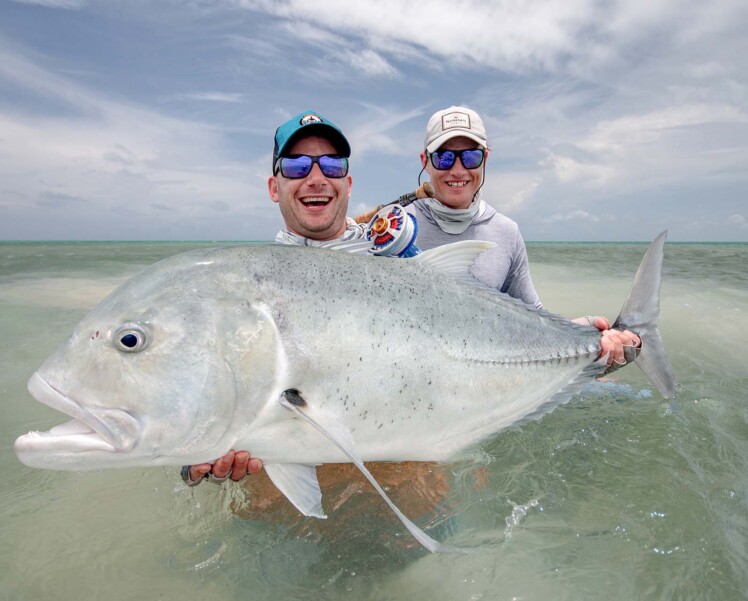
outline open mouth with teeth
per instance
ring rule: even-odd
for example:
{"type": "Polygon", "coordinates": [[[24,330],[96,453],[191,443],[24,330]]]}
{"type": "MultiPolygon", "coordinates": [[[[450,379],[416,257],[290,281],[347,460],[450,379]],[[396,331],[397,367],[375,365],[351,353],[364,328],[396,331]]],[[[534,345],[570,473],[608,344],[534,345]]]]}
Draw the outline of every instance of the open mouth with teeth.
{"type": "Polygon", "coordinates": [[[451,188],[461,188],[466,186],[468,182],[464,181],[450,181],[445,183],[451,188]]]}
{"type": "Polygon", "coordinates": [[[330,203],[331,199],[328,197],[308,197],[300,200],[305,207],[312,208],[319,208],[324,207],[330,203]]]}
{"type": "Polygon", "coordinates": [[[31,467],[65,469],[60,463],[71,462],[70,469],[82,469],[81,465],[74,465],[70,458],[93,452],[120,453],[129,451],[133,446],[139,430],[138,422],[126,411],[119,409],[113,409],[94,407],[88,408],[58,390],[37,372],[30,379],[28,387],[32,395],[41,402],[74,418],[45,432],[32,432],[17,439],[14,448],[17,455],[22,462],[31,467]]]}

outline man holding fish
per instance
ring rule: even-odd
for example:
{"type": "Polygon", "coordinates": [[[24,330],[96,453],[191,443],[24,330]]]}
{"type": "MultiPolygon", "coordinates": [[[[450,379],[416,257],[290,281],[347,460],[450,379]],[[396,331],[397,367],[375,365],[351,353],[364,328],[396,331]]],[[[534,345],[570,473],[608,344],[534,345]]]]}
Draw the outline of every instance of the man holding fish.
{"type": "MultiPolygon", "coordinates": [[[[471,269],[475,277],[486,284],[538,308],[543,307],[532,283],[525,245],[516,223],[497,212],[481,198],[480,191],[485,179],[485,168],[489,153],[486,131],[480,116],[470,109],[454,106],[434,114],[428,122],[421,160],[434,188],[434,198],[420,199],[405,209],[418,219],[417,246],[424,250],[459,240],[485,240],[495,243],[496,247],[481,254],[471,269]]],[[[268,181],[268,194],[279,206],[286,227],[275,236],[277,243],[340,248],[365,236],[365,227],[347,216],[352,180],[348,172],[350,145],[340,129],[318,113],[306,110],[276,129],[272,173],[268,181]]],[[[187,484],[196,485],[207,477],[219,483],[230,477],[234,482],[262,470],[262,462],[245,451],[231,451],[215,462],[183,467],[182,476],[187,484]]],[[[601,356],[608,353],[608,363],[613,368],[633,359],[633,350],[640,346],[640,338],[631,332],[613,330],[605,317],[585,317],[574,320],[601,329],[601,356]]]]}

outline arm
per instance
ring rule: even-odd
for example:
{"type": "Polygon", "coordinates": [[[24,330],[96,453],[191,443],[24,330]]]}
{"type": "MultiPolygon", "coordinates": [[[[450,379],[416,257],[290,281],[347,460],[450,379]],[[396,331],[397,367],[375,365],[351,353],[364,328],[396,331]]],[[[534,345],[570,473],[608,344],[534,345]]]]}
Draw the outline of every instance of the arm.
{"type": "Polygon", "coordinates": [[[517,236],[515,245],[512,255],[511,266],[503,285],[499,290],[538,309],[544,308],[542,303],[532,281],[526,247],[523,238],[517,229],[517,236]]]}

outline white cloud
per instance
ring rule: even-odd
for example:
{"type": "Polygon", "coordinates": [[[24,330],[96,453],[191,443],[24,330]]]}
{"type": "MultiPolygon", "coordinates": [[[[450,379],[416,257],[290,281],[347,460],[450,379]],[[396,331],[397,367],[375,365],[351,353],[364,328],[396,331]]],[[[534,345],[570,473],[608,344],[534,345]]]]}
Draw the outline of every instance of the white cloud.
{"type": "Polygon", "coordinates": [[[372,152],[379,152],[392,154],[400,156],[417,156],[417,146],[408,146],[401,143],[395,134],[399,126],[406,122],[423,116],[425,108],[419,107],[403,112],[396,109],[380,107],[371,104],[361,103],[364,110],[359,113],[357,121],[344,129],[357,158],[372,152]]]}
{"type": "Polygon", "coordinates": [[[531,201],[542,182],[542,178],[535,172],[529,171],[497,172],[489,168],[486,175],[486,179],[482,191],[482,198],[500,212],[510,214],[516,211],[531,201]]]}
{"type": "Polygon", "coordinates": [[[395,77],[401,74],[386,60],[379,54],[370,49],[366,49],[358,52],[346,51],[345,54],[346,59],[354,69],[366,75],[373,76],[395,77]]]}
{"type": "Polygon", "coordinates": [[[369,41],[378,52],[387,52],[391,39],[400,43],[399,50],[403,54],[403,44],[413,47],[428,48],[429,52],[472,67],[488,65],[512,70],[520,67],[551,68],[561,55],[571,52],[575,45],[573,36],[583,26],[593,4],[592,0],[572,0],[562,3],[547,0],[521,5],[511,1],[491,2],[471,0],[457,4],[447,0],[401,2],[394,0],[382,0],[371,3],[355,3],[339,0],[321,3],[302,0],[269,3],[239,2],[251,10],[264,10],[279,17],[314,24],[329,31],[345,31],[369,41]]]}
{"type": "Polygon", "coordinates": [[[310,41],[329,43],[334,32],[346,32],[346,36],[360,38],[380,54],[397,53],[399,58],[422,56],[425,48],[429,55],[448,59],[451,64],[473,69],[489,68],[520,72],[539,70],[558,71],[568,64],[575,73],[600,72],[629,54],[637,51],[642,40],[656,34],[662,41],[674,36],[693,44],[701,38],[732,26],[735,15],[745,11],[739,0],[716,0],[707,4],[685,7],[675,0],[652,2],[641,0],[610,2],[587,0],[517,2],[513,0],[466,0],[457,4],[452,0],[380,0],[376,2],[351,2],[347,0],[329,0],[323,3],[306,0],[257,1],[239,0],[237,4],[251,10],[263,11],[288,22],[300,36],[310,41]]]}
{"type": "Polygon", "coordinates": [[[551,168],[559,182],[596,188],[620,187],[624,182],[627,190],[677,181],[682,182],[710,177],[747,179],[744,171],[748,161],[748,114],[739,107],[721,104],[693,104],[666,108],[642,114],[632,114],[602,121],[594,125],[588,134],[575,142],[574,147],[582,152],[578,157],[564,151],[550,151],[543,165],[551,168]],[[728,128],[731,135],[725,135],[728,128]]]}
{"type": "MultiPolygon", "coordinates": [[[[31,214],[35,207],[64,207],[70,224],[98,221],[104,230],[108,227],[124,231],[146,225],[157,231],[159,223],[168,223],[170,228],[180,224],[193,229],[216,210],[223,212],[227,202],[232,208],[234,221],[254,208],[246,202],[248,169],[230,158],[223,147],[222,133],[209,125],[181,120],[135,106],[113,101],[90,91],[56,74],[47,71],[6,49],[2,54],[1,76],[50,101],[75,105],[76,116],[53,116],[23,115],[0,106],[0,179],[3,183],[2,205],[16,214],[31,214]]],[[[271,215],[276,213],[275,207],[262,203],[256,209],[271,215]]]]}
{"type": "Polygon", "coordinates": [[[748,223],[743,215],[739,214],[734,214],[729,216],[728,221],[731,224],[740,226],[744,226],[748,223]]]}

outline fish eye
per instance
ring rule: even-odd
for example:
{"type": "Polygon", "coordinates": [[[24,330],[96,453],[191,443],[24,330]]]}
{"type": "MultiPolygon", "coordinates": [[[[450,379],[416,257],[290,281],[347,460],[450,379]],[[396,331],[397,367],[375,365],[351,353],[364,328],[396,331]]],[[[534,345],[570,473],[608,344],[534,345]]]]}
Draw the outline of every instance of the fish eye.
{"type": "Polygon", "coordinates": [[[115,347],[120,351],[130,353],[142,351],[148,346],[149,339],[144,328],[137,324],[129,323],[121,327],[115,334],[113,339],[115,347]]]}

